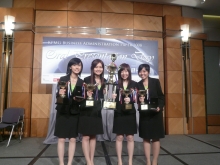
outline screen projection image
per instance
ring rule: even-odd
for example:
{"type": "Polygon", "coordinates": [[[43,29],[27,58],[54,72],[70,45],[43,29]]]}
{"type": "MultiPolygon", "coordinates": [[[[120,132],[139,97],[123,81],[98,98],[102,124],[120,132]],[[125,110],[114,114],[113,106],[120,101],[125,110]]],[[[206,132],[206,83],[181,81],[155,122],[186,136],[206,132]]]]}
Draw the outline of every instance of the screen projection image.
{"type": "MultiPolygon", "coordinates": [[[[82,79],[87,76],[91,75],[91,64],[94,59],[101,59],[107,67],[111,62],[111,54],[116,54],[117,58],[115,64],[119,67],[121,63],[126,63],[130,65],[132,74],[132,79],[135,81],[139,81],[140,79],[138,75],[138,65],[145,63],[149,64],[151,68],[150,73],[150,77],[159,78],[158,71],[158,41],[148,40],[133,40],[117,39],[95,38],[73,38],[43,37],[42,59],[41,82],[43,84],[56,84],[60,77],[66,75],[67,64],[72,58],[76,57],[81,59],[83,63],[83,70],[81,76],[82,79]]],[[[104,76],[107,80],[108,76],[108,71],[104,68],[105,75],[104,76]]]]}

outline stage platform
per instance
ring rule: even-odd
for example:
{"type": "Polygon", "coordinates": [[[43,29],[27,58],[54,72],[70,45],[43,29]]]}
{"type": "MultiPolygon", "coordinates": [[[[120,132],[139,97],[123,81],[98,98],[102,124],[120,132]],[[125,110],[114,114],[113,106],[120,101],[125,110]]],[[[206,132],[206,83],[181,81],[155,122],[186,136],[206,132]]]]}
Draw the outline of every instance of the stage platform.
{"type": "MultiPolygon", "coordinates": [[[[161,141],[161,147],[158,165],[220,165],[220,134],[216,134],[210,135],[168,135],[163,139],[161,141]]],[[[0,142],[0,165],[58,165],[57,150],[57,144],[49,144],[47,145],[43,144],[44,138],[23,138],[20,144],[18,140],[13,138],[11,142],[9,147],[6,148],[7,140],[0,142]]],[[[105,141],[97,142],[95,157],[95,165],[116,165],[117,159],[115,148],[115,142],[105,141]]],[[[143,144],[140,142],[135,142],[134,156],[133,165],[145,165],[145,158],[143,148],[143,144]]],[[[85,161],[82,150],[81,142],[77,142],[77,145],[73,165],[85,165],[85,161]]],[[[123,157],[124,165],[127,165],[127,160],[128,158],[126,146],[126,142],[124,142],[123,147],[123,157]]],[[[65,160],[67,163],[67,142],[66,144],[65,160]]]]}

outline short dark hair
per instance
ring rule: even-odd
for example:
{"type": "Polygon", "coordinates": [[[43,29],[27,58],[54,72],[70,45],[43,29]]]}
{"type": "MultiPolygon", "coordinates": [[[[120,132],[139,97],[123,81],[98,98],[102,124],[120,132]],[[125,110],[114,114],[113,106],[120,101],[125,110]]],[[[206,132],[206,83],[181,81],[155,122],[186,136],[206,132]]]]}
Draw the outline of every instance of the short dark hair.
{"type": "Polygon", "coordinates": [[[103,71],[101,75],[100,76],[101,84],[99,85],[103,85],[104,81],[104,65],[103,61],[99,59],[94,59],[96,60],[93,60],[91,64],[91,69],[90,67],[91,71],[91,81],[92,85],[94,82],[93,82],[95,77],[94,73],[94,69],[100,62],[103,68],[103,71]]]}
{"type": "Polygon", "coordinates": [[[123,70],[127,70],[129,72],[128,81],[128,85],[131,81],[132,77],[131,73],[131,69],[129,65],[125,63],[123,63],[120,65],[120,69],[118,71],[118,83],[119,87],[123,87],[123,79],[121,77],[121,73],[123,70]]]}
{"type": "Polygon", "coordinates": [[[80,76],[83,69],[83,65],[82,61],[78,58],[73,58],[68,62],[66,74],[71,74],[72,72],[70,68],[72,65],[79,64],[81,63],[81,71],[79,72],[79,76],[80,76]]]}
{"type": "Polygon", "coordinates": [[[144,67],[146,70],[147,71],[150,73],[150,66],[147,64],[141,64],[140,66],[139,64],[138,70],[138,74],[144,67]]]}

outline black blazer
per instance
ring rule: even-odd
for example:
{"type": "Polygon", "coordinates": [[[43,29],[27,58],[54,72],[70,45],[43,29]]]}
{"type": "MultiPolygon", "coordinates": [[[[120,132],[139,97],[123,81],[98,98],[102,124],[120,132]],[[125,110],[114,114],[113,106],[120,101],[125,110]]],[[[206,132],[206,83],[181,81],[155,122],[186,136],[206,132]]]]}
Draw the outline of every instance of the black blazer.
{"type": "MultiPolygon", "coordinates": [[[[57,110],[61,113],[66,114],[70,114],[74,115],[75,114],[79,114],[79,107],[80,103],[74,100],[73,99],[72,93],[73,94],[75,89],[74,89],[71,94],[68,99],[68,104],[57,104],[56,109],[57,110]]],[[[68,75],[62,77],[61,76],[59,81],[64,81],[66,82],[70,81],[70,74],[68,75]]],[[[83,80],[78,77],[76,84],[76,86],[83,86],[83,80]]],[[[57,90],[56,97],[60,96],[59,95],[59,87],[57,84],[57,90]]],[[[67,94],[68,90],[68,88],[66,91],[67,94]]]]}
{"type": "MultiPolygon", "coordinates": [[[[148,81],[149,97],[152,98],[158,98],[158,106],[162,112],[164,105],[164,95],[162,91],[159,79],[155,79],[155,78],[148,77],[148,81]]],[[[141,81],[138,82],[138,90],[145,90],[142,79],[141,81]]],[[[147,102],[147,97],[145,97],[145,102],[147,102]]],[[[139,99],[138,100],[139,102],[139,99]]]]}
{"type": "MultiPolygon", "coordinates": [[[[131,100],[130,103],[131,105],[132,103],[132,110],[125,110],[124,107],[124,100],[125,96],[122,95],[121,99],[123,100],[119,101],[119,94],[120,88],[124,89],[124,87],[122,87],[118,86],[118,89],[116,91],[117,95],[116,100],[116,111],[114,112],[121,113],[125,113],[127,114],[136,113],[136,110],[134,106],[135,101],[132,99],[131,99],[131,95],[129,95],[129,96],[131,100]]],[[[132,80],[130,80],[132,81],[128,84],[127,89],[129,89],[133,88],[135,90],[137,88],[138,88],[137,82],[136,82],[132,80]]]]}
{"type": "MultiPolygon", "coordinates": [[[[105,84],[104,84],[103,84],[99,90],[98,88],[98,99],[99,101],[101,97],[103,99],[104,98],[103,91],[103,90],[105,86],[105,84]]],[[[92,83],[91,78],[91,76],[86,77],[84,78],[84,82],[87,84],[92,83]]],[[[95,98],[95,92],[94,92],[92,97],[95,98]]],[[[95,79],[93,79],[94,84],[96,84],[95,79]]],[[[107,81],[106,80],[106,79],[104,79],[104,83],[107,81]]]]}

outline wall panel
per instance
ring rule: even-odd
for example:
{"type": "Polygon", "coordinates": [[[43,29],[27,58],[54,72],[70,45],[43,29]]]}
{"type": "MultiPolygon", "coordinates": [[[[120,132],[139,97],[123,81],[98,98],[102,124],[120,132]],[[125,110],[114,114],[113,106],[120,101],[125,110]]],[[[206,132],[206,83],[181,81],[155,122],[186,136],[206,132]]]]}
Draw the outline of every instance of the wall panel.
{"type": "Polygon", "coordinates": [[[192,103],[193,117],[204,117],[206,116],[205,111],[205,96],[203,95],[193,94],[192,97],[192,103]]]}
{"type": "Polygon", "coordinates": [[[13,67],[14,67],[31,68],[32,66],[32,59],[33,51],[33,47],[32,43],[14,43],[14,56],[13,67]]]}
{"type": "Polygon", "coordinates": [[[68,0],[52,0],[54,1],[48,0],[35,0],[36,6],[36,10],[67,10],[68,2],[68,0]]]}
{"type": "Polygon", "coordinates": [[[35,26],[67,26],[67,12],[65,11],[36,11],[35,26]]]}
{"type": "Polygon", "coordinates": [[[32,73],[31,68],[13,68],[12,71],[12,92],[31,92],[31,85],[32,73]]]}
{"type": "Polygon", "coordinates": [[[31,121],[32,121],[31,124],[31,137],[46,137],[48,129],[49,119],[50,118],[42,118],[38,119],[36,118],[32,118],[31,121]]]}
{"type": "Polygon", "coordinates": [[[107,13],[102,13],[101,23],[101,27],[106,28],[120,28],[133,29],[133,15],[131,14],[123,14],[107,13]]]}
{"type": "Polygon", "coordinates": [[[182,93],[182,71],[167,71],[166,84],[168,86],[164,87],[167,89],[167,93],[182,93]]]}
{"type": "Polygon", "coordinates": [[[18,23],[30,23],[28,24],[34,23],[34,15],[35,17],[34,10],[31,8],[11,8],[10,11],[10,15],[14,16],[15,17],[15,21],[18,23]]]}
{"type": "Polygon", "coordinates": [[[208,115],[207,118],[207,124],[210,126],[215,126],[219,125],[220,127],[220,115],[208,115]]]}
{"type": "Polygon", "coordinates": [[[194,117],[193,120],[193,129],[194,129],[193,133],[196,134],[206,134],[206,118],[204,117],[194,117]]]}
{"type": "Polygon", "coordinates": [[[203,51],[203,44],[202,40],[194,39],[190,39],[190,47],[191,49],[203,51]]]}
{"type": "Polygon", "coordinates": [[[52,84],[41,84],[41,69],[33,69],[33,79],[32,90],[32,94],[51,94],[52,92],[52,84]]]}
{"type": "Polygon", "coordinates": [[[167,108],[165,112],[166,113],[166,117],[173,118],[182,118],[184,114],[183,109],[183,101],[182,103],[183,97],[182,99],[183,95],[180,93],[168,93],[166,96],[166,102],[167,108]]]}
{"type": "Polygon", "coordinates": [[[49,118],[50,112],[51,98],[52,95],[50,94],[32,94],[32,107],[31,107],[32,109],[31,118],[49,118]]]}
{"type": "Polygon", "coordinates": [[[34,55],[33,59],[34,57],[33,64],[33,68],[41,68],[42,64],[42,45],[36,45],[35,43],[34,48],[34,55]]]}
{"type": "Polygon", "coordinates": [[[182,21],[182,17],[178,16],[171,15],[167,15],[164,17],[165,29],[166,30],[178,30],[179,32],[180,28],[181,22],[182,21]]]}
{"type": "Polygon", "coordinates": [[[197,50],[192,50],[191,48],[190,52],[191,62],[191,71],[204,71],[204,67],[203,62],[204,61],[203,56],[203,51],[197,50]]]}
{"type": "Polygon", "coordinates": [[[165,40],[165,44],[166,48],[171,48],[180,49],[181,47],[181,42],[180,38],[176,37],[166,37],[165,40]]]}
{"type": "Polygon", "coordinates": [[[220,126],[208,126],[208,133],[211,134],[220,134],[220,126]]]}
{"type": "Polygon", "coordinates": [[[167,118],[166,120],[167,122],[166,127],[168,128],[166,128],[170,135],[171,134],[183,134],[184,131],[183,126],[183,118],[167,118]]]}
{"type": "Polygon", "coordinates": [[[192,94],[204,94],[204,72],[203,72],[197,71],[199,72],[192,72],[192,94]]]}
{"type": "Polygon", "coordinates": [[[167,48],[166,51],[166,70],[169,71],[181,71],[182,69],[182,54],[181,49],[179,49],[167,48]]]}
{"type": "Polygon", "coordinates": [[[99,12],[101,11],[101,7],[102,1],[100,0],[69,0],[68,5],[68,10],[79,11],[95,11],[99,12]]]}
{"type": "Polygon", "coordinates": [[[182,10],[181,6],[167,5],[163,5],[163,16],[168,15],[178,16],[182,16],[182,10]]]}
{"type": "Polygon", "coordinates": [[[101,15],[100,13],[92,12],[68,12],[68,26],[83,27],[100,27],[101,25],[101,15]]]}
{"type": "Polygon", "coordinates": [[[17,43],[33,43],[34,39],[34,33],[31,31],[15,31],[14,34],[14,42],[17,43]]]}
{"type": "Polygon", "coordinates": [[[134,15],[134,29],[142,30],[157,31],[162,32],[162,17],[146,16],[138,15],[134,15]]]}
{"type": "Polygon", "coordinates": [[[25,119],[30,119],[31,109],[31,93],[29,92],[12,92],[11,95],[11,107],[21,107],[25,109],[25,119]]]}
{"type": "Polygon", "coordinates": [[[163,16],[163,5],[157,4],[144,3],[138,2],[134,2],[134,14],[146,15],[159,16],[163,16]]]}
{"type": "Polygon", "coordinates": [[[13,7],[16,8],[21,8],[25,7],[30,8],[35,8],[35,0],[13,0],[13,7]]]}
{"type": "Polygon", "coordinates": [[[102,12],[106,12],[121,13],[128,13],[132,14],[133,12],[133,4],[132,2],[118,1],[102,1],[102,12]]]}

